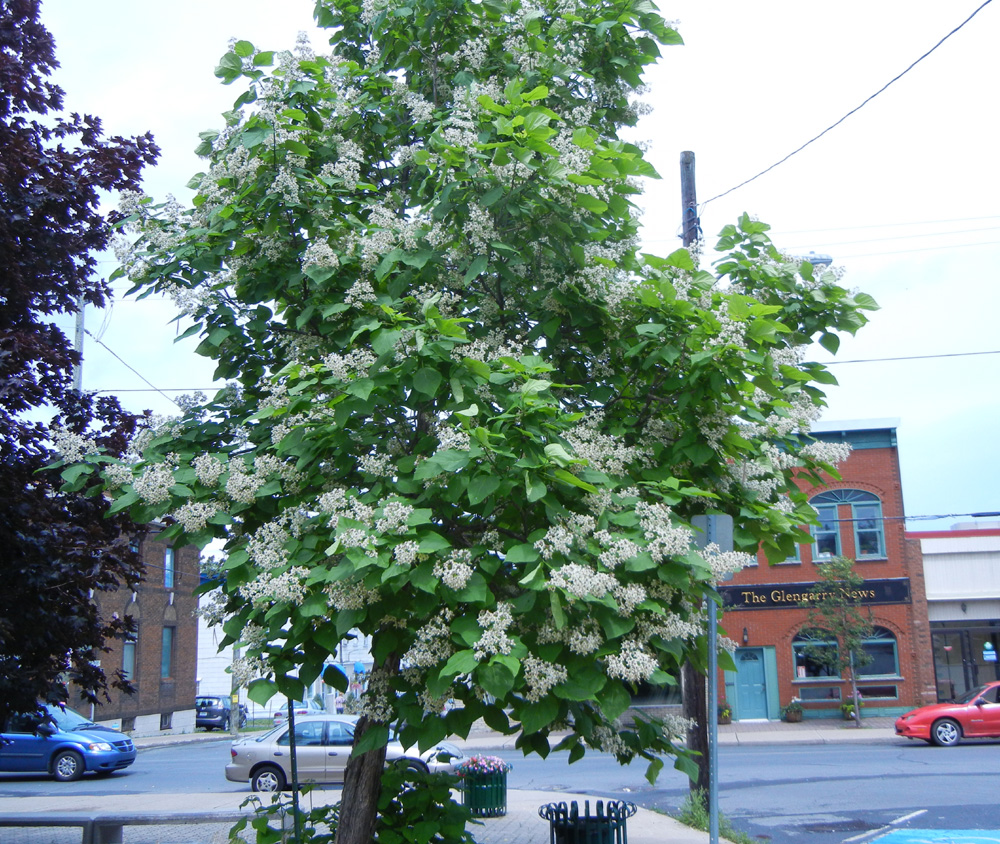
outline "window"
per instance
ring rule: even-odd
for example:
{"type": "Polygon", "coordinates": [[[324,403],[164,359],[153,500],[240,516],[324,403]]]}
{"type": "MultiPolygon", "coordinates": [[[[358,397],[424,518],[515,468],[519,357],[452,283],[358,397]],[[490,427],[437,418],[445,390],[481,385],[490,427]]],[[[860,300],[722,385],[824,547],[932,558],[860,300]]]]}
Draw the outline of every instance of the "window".
{"type": "Polygon", "coordinates": [[[839,673],[833,663],[836,659],[839,644],[824,630],[806,630],[797,634],[793,640],[792,646],[795,671],[795,678],[799,680],[839,677],[839,673]]]}
{"type": "Polygon", "coordinates": [[[813,528],[814,544],[814,558],[820,558],[838,556],[841,552],[841,547],[836,504],[824,505],[814,505],[820,521],[820,525],[813,528]]]}
{"type": "Polygon", "coordinates": [[[864,641],[862,648],[865,653],[872,657],[872,661],[866,665],[858,667],[857,672],[859,678],[875,677],[894,677],[899,676],[899,669],[896,639],[892,632],[882,627],[875,627],[872,636],[864,641]]]}
{"type": "Polygon", "coordinates": [[[132,682],[135,678],[136,639],[132,637],[123,643],[122,654],[122,672],[124,679],[132,682]]]}
{"type": "Polygon", "coordinates": [[[881,503],[877,496],[869,492],[851,489],[827,490],[813,497],[810,502],[817,512],[820,524],[812,529],[814,540],[814,558],[819,559],[841,555],[843,546],[843,530],[850,528],[856,560],[885,558],[885,546],[881,503]],[[841,505],[848,505],[847,511],[840,511],[841,505]],[[845,512],[843,519],[839,514],[845,512]]]}
{"type": "Polygon", "coordinates": [[[161,679],[166,679],[172,677],[172,660],[174,645],[175,628],[164,626],[163,631],[161,658],[161,679]]]}
{"type": "MultiPolygon", "coordinates": [[[[310,722],[299,723],[295,725],[295,743],[297,747],[318,746],[324,745],[324,722],[320,721],[310,722]]],[[[276,743],[282,746],[288,746],[290,743],[290,731],[286,730],[276,743]]]]}
{"type": "Polygon", "coordinates": [[[788,564],[797,564],[801,563],[801,556],[800,545],[796,544],[794,547],[794,552],[787,557],[779,564],[783,565],[788,564]]]}
{"type": "Polygon", "coordinates": [[[170,589],[174,588],[175,560],[174,550],[171,546],[164,550],[164,584],[165,588],[170,589]]]}

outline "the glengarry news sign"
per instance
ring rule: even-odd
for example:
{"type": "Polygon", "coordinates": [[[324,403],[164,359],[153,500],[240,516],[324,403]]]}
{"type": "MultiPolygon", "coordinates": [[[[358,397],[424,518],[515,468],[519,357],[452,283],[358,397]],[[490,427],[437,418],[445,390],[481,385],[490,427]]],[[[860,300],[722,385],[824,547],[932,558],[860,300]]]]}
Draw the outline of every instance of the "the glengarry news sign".
{"type": "MultiPolygon", "coordinates": [[[[718,586],[723,599],[724,610],[799,608],[803,602],[811,599],[810,593],[816,582],[778,584],[730,585],[718,586]]],[[[908,578],[869,579],[855,589],[849,590],[847,594],[859,604],[866,605],[901,604],[910,602],[910,586],[908,578]]]]}

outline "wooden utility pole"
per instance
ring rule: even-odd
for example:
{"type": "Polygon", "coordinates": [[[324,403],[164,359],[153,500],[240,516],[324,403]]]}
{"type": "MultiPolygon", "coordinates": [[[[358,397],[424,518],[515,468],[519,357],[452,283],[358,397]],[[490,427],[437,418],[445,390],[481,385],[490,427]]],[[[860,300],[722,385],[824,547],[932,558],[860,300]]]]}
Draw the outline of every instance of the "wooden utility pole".
{"type": "MultiPolygon", "coordinates": [[[[701,790],[707,796],[710,788],[707,695],[706,677],[689,661],[682,667],[682,705],[684,717],[695,721],[695,726],[688,732],[687,745],[690,750],[697,753],[698,777],[690,782],[691,791],[701,790]]],[[[688,246],[697,239],[700,228],[697,207],[695,180],[695,154],[690,151],[683,151],[680,159],[682,206],[682,236],[684,246],[688,246]]],[[[714,643],[709,642],[709,647],[713,647],[714,643]]],[[[717,717],[717,713],[712,713],[712,717],[717,717]]]]}

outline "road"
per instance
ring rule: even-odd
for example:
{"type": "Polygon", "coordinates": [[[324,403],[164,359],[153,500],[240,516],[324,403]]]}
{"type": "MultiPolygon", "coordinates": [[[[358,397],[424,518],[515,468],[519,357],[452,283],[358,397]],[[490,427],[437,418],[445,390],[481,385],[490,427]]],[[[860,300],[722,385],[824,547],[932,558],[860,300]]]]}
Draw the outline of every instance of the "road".
{"type": "MultiPolygon", "coordinates": [[[[848,744],[721,747],[719,770],[721,810],[737,829],[763,841],[785,844],[866,844],[887,827],[938,829],[1000,829],[1000,741],[970,742],[947,750],[895,739],[866,745],[848,744]]],[[[44,778],[0,777],[0,791],[6,794],[121,794],[154,795],[158,792],[249,792],[248,786],[225,781],[223,770],[228,758],[229,741],[219,741],[143,750],[132,768],[107,778],[60,784],[44,778]]],[[[645,781],[643,764],[623,768],[603,754],[591,754],[571,766],[555,753],[546,761],[505,751],[497,753],[514,764],[509,780],[510,788],[552,791],[554,801],[562,791],[590,794],[597,798],[626,798],[648,808],[675,811],[687,795],[687,780],[676,771],[666,770],[654,786],[645,781]]]]}

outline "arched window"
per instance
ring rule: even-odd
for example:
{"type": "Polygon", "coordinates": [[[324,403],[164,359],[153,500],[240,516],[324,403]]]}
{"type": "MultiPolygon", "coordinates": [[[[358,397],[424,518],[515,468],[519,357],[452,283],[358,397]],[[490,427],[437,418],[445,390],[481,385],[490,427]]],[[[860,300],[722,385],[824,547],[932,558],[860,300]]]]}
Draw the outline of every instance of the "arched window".
{"type": "Polygon", "coordinates": [[[792,641],[792,648],[796,679],[814,679],[840,676],[836,665],[838,643],[828,631],[817,629],[806,629],[797,634],[792,641]]]}
{"type": "Polygon", "coordinates": [[[853,531],[853,542],[856,559],[885,558],[885,547],[881,503],[878,497],[870,492],[852,489],[836,489],[820,493],[809,500],[819,516],[820,525],[811,528],[814,538],[813,557],[819,559],[842,555],[844,544],[842,540],[847,530],[853,531]],[[841,505],[848,505],[849,510],[840,510],[841,505]]]}
{"type": "Polygon", "coordinates": [[[873,634],[863,642],[862,649],[873,659],[870,663],[858,667],[857,671],[858,677],[894,677],[899,676],[899,669],[897,643],[894,634],[889,630],[883,627],[875,626],[873,630],[873,634]]]}

